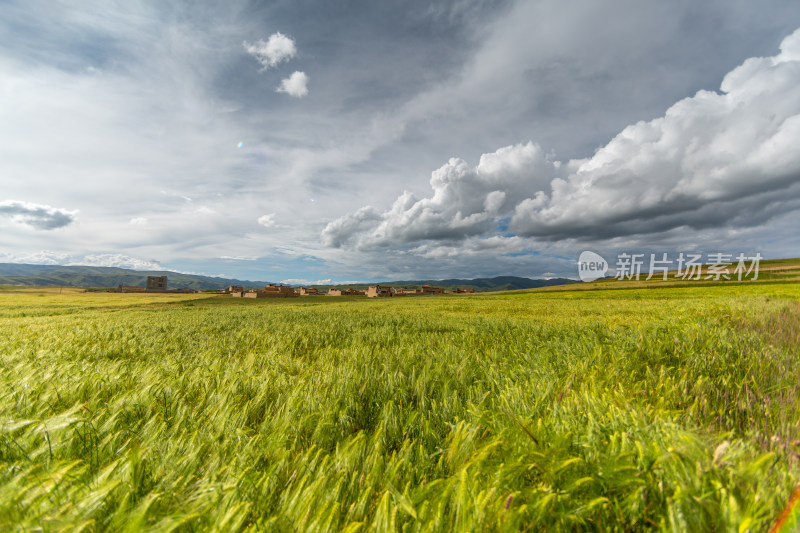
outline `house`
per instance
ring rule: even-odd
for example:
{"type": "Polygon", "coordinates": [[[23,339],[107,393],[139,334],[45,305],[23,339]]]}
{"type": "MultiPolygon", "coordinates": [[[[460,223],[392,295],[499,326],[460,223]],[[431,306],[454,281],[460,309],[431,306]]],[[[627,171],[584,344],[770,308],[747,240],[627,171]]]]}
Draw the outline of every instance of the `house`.
{"type": "Polygon", "coordinates": [[[293,288],[289,286],[281,285],[268,284],[262,291],[257,291],[260,293],[264,293],[264,295],[258,297],[294,297],[298,295],[293,288]]]}
{"type": "Polygon", "coordinates": [[[289,286],[269,284],[263,289],[259,290],[252,290],[244,292],[231,292],[232,297],[257,298],[284,298],[297,296],[293,288],[289,286]]]}
{"type": "Polygon", "coordinates": [[[409,296],[418,295],[422,294],[420,290],[416,289],[406,288],[393,288],[393,296],[409,296]]]}
{"type": "Polygon", "coordinates": [[[320,294],[319,290],[313,287],[301,287],[299,291],[300,296],[301,295],[318,295],[320,294]]]}
{"type": "Polygon", "coordinates": [[[468,293],[474,293],[474,288],[457,288],[452,292],[457,294],[468,293]]]}
{"type": "Polygon", "coordinates": [[[147,276],[146,287],[146,292],[163,292],[167,290],[167,276],[147,276]]]}
{"type": "Polygon", "coordinates": [[[367,297],[392,297],[392,291],[391,287],[387,286],[376,285],[374,286],[370,286],[367,291],[366,294],[367,297]]]}
{"type": "Polygon", "coordinates": [[[240,286],[233,285],[229,286],[228,291],[230,293],[234,293],[238,292],[240,293],[244,292],[244,288],[241,286],[240,286]]]}
{"type": "Polygon", "coordinates": [[[444,294],[444,289],[442,288],[435,287],[428,285],[422,285],[420,290],[422,294],[427,295],[444,294]]]}
{"type": "Polygon", "coordinates": [[[146,292],[146,288],[141,286],[119,286],[118,291],[122,293],[142,293],[146,292]]]}
{"type": "Polygon", "coordinates": [[[364,295],[366,291],[354,289],[340,289],[330,288],[328,291],[328,296],[332,296],[355,295],[364,295]]]}

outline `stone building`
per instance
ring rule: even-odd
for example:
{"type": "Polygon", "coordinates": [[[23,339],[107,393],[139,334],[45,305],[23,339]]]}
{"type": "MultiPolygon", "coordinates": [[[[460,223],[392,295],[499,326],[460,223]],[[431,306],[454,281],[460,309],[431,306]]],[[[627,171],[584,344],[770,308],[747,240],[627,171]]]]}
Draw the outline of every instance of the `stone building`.
{"type": "Polygon", "coordinates": [[[301,287],[299,291],[300,296],[301,295],[319,295],[320,293],[318,289],[313,287],[301,287]]]}
{"type": "Polygon", "coordinates": [[[267,284],[263,290],[240,293],[243,297],[250,298],[277,298],[296,297],[297,295],[292,287],[281,285],[267,284]]]}
{"type": "Polygon", "coordinates": [[[393,288],[393,296],[413,296],[422,294],[421,290],[409,288],[405,288],[399,287],[401,288],[393,288]]]}
{"type": "Polygon", "coordinates": [[[392,291],[391,287],[387,286],[376,285],[374,286],[370,286],[367,291],[366,294],[367,297],[392,297],[392,291]]]}
{"type": "Polygon", "coordinates": [[[445,292],[443,288],[435,287],[428,285],[422,285],[420,290],[422,294],[427,295],[444,294],[445,292]]]}
{"type": "Polygon", "coordinates": [[[333,296],[354,295],[364,295],[366,291],[355,289],[342,289],[330,288],[328,291],[328,296],[333,296]]]}
{"type": "Polygon", "coordinates": [[[146,288],[141,286],[124,286],[120,285],[118,288],[118,292],[125,293],[134,293],[132,292],[142,293],[146,291],[146,288]]]}
{"type": "Polygon", "coordinates": [[[167,276],[147,276],[146,289],[149,292],[158,292],[167,290],[167,276]]]}

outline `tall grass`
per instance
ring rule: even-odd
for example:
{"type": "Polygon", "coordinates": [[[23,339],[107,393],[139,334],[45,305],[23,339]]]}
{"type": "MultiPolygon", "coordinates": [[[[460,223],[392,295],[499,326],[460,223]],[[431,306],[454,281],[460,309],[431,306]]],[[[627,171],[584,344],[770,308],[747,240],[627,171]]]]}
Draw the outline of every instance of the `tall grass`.
{"type": "Polygon", "coordinates": [[[212,299],[137,300],[116,295],[0,296],[0,530],[154,531],[345,531],[588,530],[759,531],[768,528],[800,480],[800,363],[796,329],[800,288],[791,284],[379,300],[319,298],[292,301],[212,299]]]}

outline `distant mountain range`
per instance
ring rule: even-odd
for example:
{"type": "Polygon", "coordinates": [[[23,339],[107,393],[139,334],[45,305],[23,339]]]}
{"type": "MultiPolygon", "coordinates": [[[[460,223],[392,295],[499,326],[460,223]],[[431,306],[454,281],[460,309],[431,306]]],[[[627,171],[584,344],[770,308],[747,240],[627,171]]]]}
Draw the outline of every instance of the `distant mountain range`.
{"type": "MultiPolygon", "coordinates": [[[[84,287],[116,287],[120,285],[145,286],[147,276],[167,276],[169,289],[188,288],[196,290],[209,290],[226,288],[232,284],[247,287],[263,287],[267,282],[185,274],[168,271],[139,271],[114,267],[42,265],[5,263],[0,263],[0,285],[84,287]]],[[[472,288],[477,292],[528,289],[576,282],[573,280],[561,278],[551,279],[533,279],[510,276],[502,276],[493,278],[433,280],[414,280],[382,282],[381,285],[400,286],[412,288],[425,284],[448,288],[460,287],[472,288]]],[[[366,287],[366,284],[348,285],[348,287],[366,287]]],[[[314,285],[321,288],[337,285],[314,285]]]]}
{"type": "Polygon", "coordinates": [[[221,289],[233,285],[240,285],[250,287],[264,286],[267,282],[230,279],[208,276],[184,274],[168,271],[139,271],[115,267],[75,266],[44,265],[0,263],[0,284],[9,285],[78,287],[115,287],[119,285],[144,286],[148,276],[168,276],[168,285],[169,289],[186,288],[201,290],[221,289]]]}
{"type": "MultiPolygon", "coordinates": [[[[491,278],[463,279],[428,280],[412,280],[385,282],[381,282],[382,285],[413,288],[417,288],[424,284],[450,289],[458,287],[463,288],[472,288],[477,292],[517,290],[575,283],[577,281],[565,278],[535,279],[511,276],[500,276],[491,278]]],[[[354,285],[351,287],[360,287],[364,285],[354,285]]]]}

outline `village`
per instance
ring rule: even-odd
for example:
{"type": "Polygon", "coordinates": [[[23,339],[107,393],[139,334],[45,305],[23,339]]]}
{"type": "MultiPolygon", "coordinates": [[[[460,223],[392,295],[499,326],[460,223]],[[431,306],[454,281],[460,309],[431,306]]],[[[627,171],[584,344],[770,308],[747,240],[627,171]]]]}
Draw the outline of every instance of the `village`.
{"type": "MultiPolygon", "coordinates": [[[[377,284],[369,287],[365,290],[357,289],[350,289],[330,288],[326,291],[313,287],[302,287],[296,288],[288,285],[278,284],[268,284],[262,289],[246,289],[241,286],[232,285],[222,292],[238,298],[281,298],[324,295],[333,296],[397,297],[406,296],[428,296],[450,294],[466,294],[475,292],[473,288],[458,288],[448,291],[443,288],[427,285],[423,285],[419,288],[396,287],[377,284]]],[[[193,293],[198,291],[189,288],[169,289],[167,276],[147,276],[146,286],[126,286],[120,285],[115,289],[109,289],[110,292],[131,293],[193,293]]]]}
{"type": "Polygon", "coordinates": [[[447,291],[443,288],[423,285],[419,288],[407,288],[378,285],[369,286],[366,290],[329,288],[327,292],[314,287],[305,287],[295,288],[285,285],[267,284],[264,289],[256,290],[246,290],[239,286],[230,286],[228,290],[232,297],[255,298],[278,298],[325,295],[330,296],[351,296],[380,297],[425,296],[449,294],[459,294],[474,293],[474,288],[457,288],[451,291],[447,291]]]}

